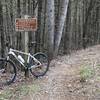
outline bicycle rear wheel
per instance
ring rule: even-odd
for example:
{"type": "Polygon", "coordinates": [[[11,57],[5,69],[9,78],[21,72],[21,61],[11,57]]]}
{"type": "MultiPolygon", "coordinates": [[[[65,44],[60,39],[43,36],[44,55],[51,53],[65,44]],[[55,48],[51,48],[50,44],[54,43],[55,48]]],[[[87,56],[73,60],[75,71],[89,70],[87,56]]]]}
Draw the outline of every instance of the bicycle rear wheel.
{"type": "MultiPolygon", "coordinates": [[[[36,77],[44,76],[48,70],[49,66],[48,61],[48,57],[43,53],[35,53],[37,54],[33,55],[39,62],[40,60],[41,66],[39,65],[38,67],[38,64],[36,65],[37,67],[34,67],[30,69],[30,71],[32,74],[33,75],[36,77]]],[[[33,59],[32,58],[30,62],[31,66],[35,66],[35,63],[33,59]]]]}
{"type": "Polygon", "coordinates": [[[5,85],[9,85],[15,80],[16,76],[16,68],[13,62],[9,60],[4,59],[0,59],[0,86],[5,85]]]}

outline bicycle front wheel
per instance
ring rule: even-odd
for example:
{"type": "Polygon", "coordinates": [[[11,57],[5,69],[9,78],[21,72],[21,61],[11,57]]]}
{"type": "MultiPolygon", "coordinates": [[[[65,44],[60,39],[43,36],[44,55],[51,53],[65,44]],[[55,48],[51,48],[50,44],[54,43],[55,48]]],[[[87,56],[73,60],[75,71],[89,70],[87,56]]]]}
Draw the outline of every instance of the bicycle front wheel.
{"type": "Polygon", "coordinates": [[[9,85],[15,80],[16,76],[16,68],[13,62],[9,60],[4,59],[0,59],[0,86],[5,85],[9,85]]]}
{"type": "MultiPolygon", "coordinates": [[[[37,64],[37,67],[32,67],[34,68],[30,69],[30,71],[32,74],[33,75],[36,77],[44,76],[48,70],[49,66],[48,61],[48,57],[43,53],[35,53],[37,54],[33,55],[39,62],[40,60],[41,65],[38,66],[37,64]]],[[[32,58],[30,62],[31,66],[35,65],[35,63],[33,59],[32,58]]]]}

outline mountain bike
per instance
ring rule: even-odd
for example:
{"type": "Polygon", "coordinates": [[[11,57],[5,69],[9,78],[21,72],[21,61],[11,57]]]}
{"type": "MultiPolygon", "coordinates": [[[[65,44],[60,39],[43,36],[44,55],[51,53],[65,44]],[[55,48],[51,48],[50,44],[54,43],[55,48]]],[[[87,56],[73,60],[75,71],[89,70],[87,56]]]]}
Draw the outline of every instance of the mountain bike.
{"type": "MultiPolygon", "coordinates": [[[[4,85],[9,85],[13,82],[15,81],[17,73],[16,67],[18,66],[16,65],[15,65],[13,60],[11,59],[14,59],[18,61],[18,63],[20,63],[24,68],[29,70],[33,76],[37,77],[44,76],[48,70],[49,66],[48,61],[48,59],[47,55],[41,52],[38,52],[34,54],[29,53],[31,52],[27,53],[17,50],[10,48],[6,58],[0,58],[0,86],[1,84],[4,85]],[[27,57],[27,59],[26,60],[21,56],[23,55],[27,57]]],[[[35,42],[31,43],[34,44],[35,44],[35,42]]]]}

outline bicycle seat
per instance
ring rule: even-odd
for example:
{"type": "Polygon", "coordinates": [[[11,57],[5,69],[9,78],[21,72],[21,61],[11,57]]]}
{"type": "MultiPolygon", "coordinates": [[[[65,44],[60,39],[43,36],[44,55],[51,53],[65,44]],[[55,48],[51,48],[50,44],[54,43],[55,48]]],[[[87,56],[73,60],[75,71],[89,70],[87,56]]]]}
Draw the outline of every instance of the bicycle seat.
{"type": "Polygon", "coordinates": [[[34,42],[29,43],[33,45],[34,44],[36,44],[36,41],[32,41],[34,42]]]}
{"type": "Polygon", "coordinates": [[[34,42],[31,42],[27,45],[30,47],[34,46],[36,43],[36,41],[32,41],[34,42]]]}
{"type": "Polygon", "coordinates": [[[35,41],[29,43],[29,47],[31,47],[37,45],[44,45],[42,43],[38,43],[35,41]]]}

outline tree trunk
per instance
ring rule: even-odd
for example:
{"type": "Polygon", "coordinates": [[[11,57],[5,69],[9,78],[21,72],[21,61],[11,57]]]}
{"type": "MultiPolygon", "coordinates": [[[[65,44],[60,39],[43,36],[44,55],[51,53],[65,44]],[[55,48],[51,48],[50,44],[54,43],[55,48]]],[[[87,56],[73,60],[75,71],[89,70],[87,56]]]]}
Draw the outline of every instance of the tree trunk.
{"type": "Polygon", "coordinates": [[[3,32],[3,18],[2,5],[1,0],[0,3],[0,37],[1,45],[0,43],[1,52],[0,53],[1,57],[4,57],[5,55],[5,48],[4,50],[5,46],[5,36],[3,32]]]}
{"type": "Polygon", "coordinates": [[[47,24],[48,28],[47,26],[48,32],[47,30],[48,34],[48,54],[49,60],[51,60],[53,56],[53,52],[54,40],[54,23],[55,25],[54,20],[54,0],[47,0],[47,20],[48,26],[47,24]]]}
{"type": "MultiPolygon", "coordinates": [[[[36,36],[36,42],[39,43],[41,42],[41,37],[42,31],[41,33],[42,20],[42,13],[41,15],[42,11],[42,2],[44,1],[40,0],[39,0],[38,5],[38,28],[36,34],[35,38],[36,36]]],[[[36,45],[35,50],[35,52],[39,52],[40,50],[40,45],[38,45],[40,44],[36,45]]]]}
{"type": "Polygon", "coordinates": [[[55,33],[54,44],[54,56],[56,57],[58,53],[60,43],[63,31],[64,25],[66,18],[67,10],[69,2],[69,0],[64,0],[61,2],[60,11],[60,15],[58,19],[58,23],[57,28],[55,33]]]}
{"type": "MultiPolygon", "coordinates": [[[[86,34],[87,36],[87,26],[89,17],[91,14],[91,12],[94,7],[95,0],[90,0],[89,6],[85,14],[85,20],[83,24],[83,48],[85,49],[87,45],[87,43],[89,39],[90,38],[87,38],[86,34]]],[[[85,2],[84,0],[83,2],[85,2]]]]}

